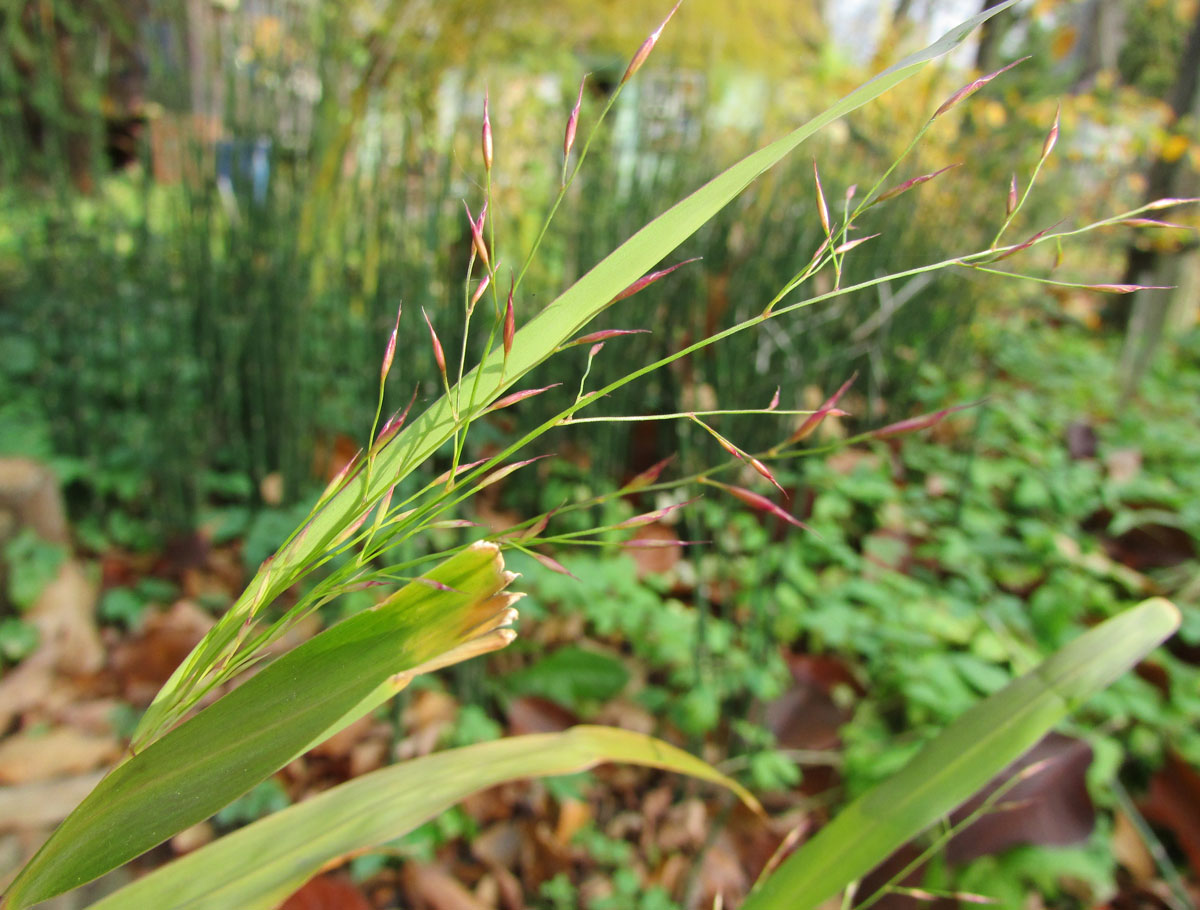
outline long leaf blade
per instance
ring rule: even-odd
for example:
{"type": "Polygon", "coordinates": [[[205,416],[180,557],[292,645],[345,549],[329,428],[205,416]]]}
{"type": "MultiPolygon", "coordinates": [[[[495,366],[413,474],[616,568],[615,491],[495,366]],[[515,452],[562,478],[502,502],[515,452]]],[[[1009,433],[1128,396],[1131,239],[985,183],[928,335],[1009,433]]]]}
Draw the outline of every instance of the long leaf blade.
{"type": "MultiPolygon", "coordinates": [[[[307,535],[276,555],[276,570],[305,565],[321,552],[347,522],[358,504],[379,494],[421,464],[454,434],[456,422],[454,403],[461,387],[468,399],[476,387],[485,391],[485,400],[474,402],[480,407],[496,399],[600,313],[615,296],[643,276],[736,197],[749,184],[825,126],[878,97],[920,71],[926,64],[954,49],[978,26],[1018,1],[1005,0],[948,31],[941,39],[888,68],[794,131],[753,152],[643,227],[583,276],[519,331],[510,352],[498,349],[465,376],[459,386],[442,397],[398,435],[377,455],[370,491],[365,489],[366,475],[359,473],[316,514],[307,535]]],[[[157,717],[174,692],[163,691],[148,716],[157,717]]]]}
{"type": "Polygon", "coordinates": [[[1031,671],[964,713],[936,737],[902,770],[849,805],[837,817],[790,857],[748,897],[742,910],[800,910],[820,905],[862,877],[895,850],[963,803],[1030,747],[1077,706],[1115,680],[1176,630],[1181,619],[1177,607],[1163,599],[1154,597],[1080,636],[1031,671]]]}
{"type": "Polygon", "coordinates": [[[728,787],[754,807],[758,806],[745,790],[696,757],[643,734],[603,727],[578,726],[561,733],[514,737],[430,755],[365,775],[235,832],[144,877],[94,905],[92,910],[183,910],[256,910],[273,908],[325,865],[349,854],[399,837],[473,792],[508,780],[573,773],[610,761],[647,765],[689,775],[728,787]]]}
{"type": "Polygon", "coordinates": [[[504,617],[515,595],[501,593],[511,580],[495,544],[479,543],[459,553],[429,573],[429,578],[454,590],[437,590],[415,582],[401,589],[377,607],[348,618],[296,648],[111,772],[60,826],[14,882],[8,894],[8,910],[16,910],[74,888],[141,854],[184,828],[203,820],[389,694],[391,676],[418,669],[464,648],[504,617]]]}

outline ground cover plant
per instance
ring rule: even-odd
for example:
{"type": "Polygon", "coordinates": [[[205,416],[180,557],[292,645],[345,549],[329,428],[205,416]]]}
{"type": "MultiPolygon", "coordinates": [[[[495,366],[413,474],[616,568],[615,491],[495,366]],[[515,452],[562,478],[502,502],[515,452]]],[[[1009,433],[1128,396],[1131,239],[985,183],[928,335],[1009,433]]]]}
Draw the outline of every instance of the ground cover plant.
{"type": "MultiPolygon", "coordinates": [[[[761,314],[591,392],[584,371],[576,397],[547,422],[480,463],[464,460],[466,430],[483,412],[515,405],[548,389],[510,390],[538,364],[572,342],[588,347],[588,363],[625,335],[620,328],[577,336],[592,316],[668,275],[677,266],[650,273],[679,241],[821,124],[882,92],[961,39],[958,29],[945,40],[883,74],[809,125],[748,157],[642,230],[516,332],[523,268],[515,269],[506,296],[493,223],[468,211],[472,245],[459,346],[446,346],[428,315],[423,321],[446,394],[406,426],[407,408],[382,421],[383,385],[401,341],[399,312],[385,355],[371,444],[332,484],[302,524],[258,573],[248,589],[170,680],[135,730],[133,753],[68,820],[12,886],[8,900],[17,907],[95,876],[210,814],[319,740],[376,708],[418,674],[508,645],[515,613],[500,549],[517,550],[554,571],[562,564],[539,548],[555,544],[606,544],[613,534],[656,522],[680,510],[678,502],[603,526],[560,532],[557,512],[525,520],[483,541],[457,543],[434,555],[445,560],[433,570],[391,556],[394,545],[422,531],[469,530],[451,509],[537,460],[510,461],[521,449],[560,423],[583,423],[576,414],[617,387],[719,340],[842,293],[842,262],[870,237],[851,237],[851,225],[868,207],[934,179],[926,174],[885,188],[890,171],[858,199],[848,192],[840,215],[815,177],[823,241],[776,298],[763,300],[761,314]],[[271,663],[238,688],[185,721],[205,697],[265,656],[265,649],[312,612],[345,592],[405,586],[271,663]],[[443,476],[405,491],[397,483],[441,449],[450,463],[443,476]],[[281,615],[268,608],[296,582],[321,567],[329,571],[281,615]],[[799,301],[788,295],[824,267],[836,276],[833,290],[799,301]],[[482,361],[467,371],[467,335],[473,316],[485,322],[482,361]]],[[[812,905],[837,894],[910,838],[946,814],[1030,746],[1077,702],[1107,683],[1170,633],[1179,617],[1166,601],[1152,600],[1084,634],[953,722],[898,774],[868,791],[763,881],[746,906],[812,905]]],[[[328,861],[393,836],[464,793],[528,766],[533,753],[546,759],[546,774],[614,757],[683,770],[735,785],[671,747],[626,733],[579,728],[564,735],[484,744],[415,766],[399,766],[259,823],[108,899],[107,907],[186,899],[201,905],[271,905],[328,861]],[[386,796],[396,797],[409,811],[369,828],[361,822],[364,810],[386,796]],[[313,852],[301,859],[280,832],[304,833],[313,852]],[[461,776],[456,770],[484,765],[499,777],[461,776]],[[247,843],[279,851],[272,863],[247,843]],[[421,782],[426,802],[413,802],[414,779],[421,782]],[[219,882],[196,872],[220,867],[219,882]],[[428,786],[432,767],[445,787],[428,786]],[[254,868],[234,860],[255,854],[254,868]]],[[[836,396],[817,412],[783,411],[774,403],[742,414],[799,419],[778,447],[751,455],[713,427],[716,419],[740,413],[708,409],[653,417],[695,424],[733,458],[717,468],[664,481],[661,465],[623,488],[658,493],[693,484],[731,497],[792,525],[800,520],[768,496],[745,488],[738,467],[783,490],[771,464],[785,459],[822,419],[838,412],[836,396]]],[[[988,248],[899,273],[901,278],[949,267],[996,272],[990,264],[1089,229],[1039,233],[1023,243],[1001,244],[1002,228],[988,248]]],[[[872,430],[860,438],[888,439],[937,423],[946,411],[872,430]]],[[[563,188],[591,140],[583,137],[573,160],[577,107],[564,144],[563,188]]],[[[482,140],[485,186],[491,186],[493,142],[486,106],[482,140]]],[[[933,114],[944,116],[996,74],[968,85],[933,114]]],[[[1037,278],[1047,283],[1122,293],[1131,288],[1037,278]]],[[[1105,221],[1116,224],[1168,206],[1166,199],[1105,221]]],[[[658,38],[657,31],[634,58],[620,84],[632,77],[658,38]]],[[[1057,121],[1043,147],[1041,163],[1054,151],[1057,121]]],[[[869,288],[897,278],[895,274],[858,283],[869,288]]],[[[1014,198],[1003,227],[1018,214],[1021,199],[1014,198]]]]}

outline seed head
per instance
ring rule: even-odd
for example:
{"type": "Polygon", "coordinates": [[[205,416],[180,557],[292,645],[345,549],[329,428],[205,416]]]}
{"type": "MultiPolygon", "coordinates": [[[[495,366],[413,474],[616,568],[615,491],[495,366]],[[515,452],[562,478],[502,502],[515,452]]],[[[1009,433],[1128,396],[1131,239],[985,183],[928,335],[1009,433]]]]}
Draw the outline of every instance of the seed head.
{"type": "Polygon", "coordinates": [[[489,101],[487,91],[485,90],[484,110],[482,127],[481,144],[482,155],[485,167],[488,172],[492,170],[493,156],[493,145],[492,132],[489,115],[489,101]]]}
{"type": "Polygon", "coordinates": [[[569,116],[565,131],[563,147],[564,163],[569,156],[575,140],[579,117],[581,108],[582,96],[586,79],[586,74],[580,84],[576,103],[569,116]]]}
{"type": "Polygon", "coordinates": [[[650,35],[643,43],[633,57],[626,70],[621,80],[621,86],[629,81],[649,56],[657,42],[663,30],[678,8],[682,0],[678,1],[664,20],[650,35]]]}

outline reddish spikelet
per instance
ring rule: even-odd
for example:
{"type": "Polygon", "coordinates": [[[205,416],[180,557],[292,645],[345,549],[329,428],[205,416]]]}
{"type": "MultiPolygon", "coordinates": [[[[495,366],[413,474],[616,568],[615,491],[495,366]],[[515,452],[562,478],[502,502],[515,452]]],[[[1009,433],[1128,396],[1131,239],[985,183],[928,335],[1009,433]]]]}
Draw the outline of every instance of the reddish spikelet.
{"type": "Polygon", "coordinates": [[[621,493],[631,493],[655,483],[664,470],[676,456],[670,455],[656,463],[649,468],[636,475],[621,489],[621,493]]]}
{"type": "Polygon", "coordinates": [[[961,88],[938,108],[931,119],[936,119],[959,103],[972,95],[1000,75],[1031,58],[1026,56],[988,75],[979,78],[961,88]]]}
{"type": "Polygon", "coordinates": [[[524,400],[541,394],[549,390],[562,384],[560,383],[555,383],[546,387],[525,390],[510,394],[496,401],[485,410],[490,411],[495,411],[512,405],[524,400]]]}
{"type": "Polygon", "coordinates": [[[563,146],[564,165],[569,156],[575,141],[584,88],[587,77],[585,73],[580,85],[577,100],[569,116],[565,131],[563,146]]]}
{"type": "Polygon", "coordinates": [[[845,242],[834,249],[834,254],[843,254],[881,235],[878,233],[861,238],[845,242]]]}
{"type": "Polygon", "coordinates": [[[398,308],[394,327],[390,335],[381,367],[381,375],[380,379],[381,383],[386,379],[392,365],[397,341],[398,330],[398,326],[402,310],[402,303],[398,308]]]}
{"type": "Polygon", "coordinates": [[[704,544],[710,541],[687,541],[676,539],[645,538],[625,541],[619,544],[622,548],[631,549],[654,549],[674,547],[683,547],[704,544]]]}
{"type": "MultiPolygon", "coordinates": [[[[490,460],[485,458],[469,463],[461,464],[455,469],[453,469],[453,475],[456,479],[460,475],[490,460]]],[[[446,482],[451,479],[451,471],[448,470],[437,477],[433,482],[434,485],[439,485],[446,482]]]]}
{"type": "Polygon", "coordinates": [[[1138,227],[1178,229],[1183,230],[1197,230],[1196,228],[1184,225],[1152,219],[1142,218],[1130,218],[1122,220],[1116,223],[1123,225],[1138,227]]]}
{"type": "Polygon", "coordinates": [[[447,519],[434,522],[424,526],[431,529],[461,529],[482,527],[481,523],[463,519],[447,519]]]}
{"type": "Polygon", "coordinates": [[[1061,115],[1061,104],[1058,105],[1054,122],[1044,142],[1041,157],[1043,162],[1047,159],[1056,145],[1059,134],[1060,121],[1061,115]]]}
{"type": "Polygon", "coordinates": [[[337,536],[333,542],[334,546],[340,545],[355,535],[365,522],[370,513],[370,509],[366,510],[337,536]]]}
{"type": "Polygon", "coordinates": [[[784,445],[792,445],[802,440],[814,432],[822,421],[828,416],[835,414],[840,417],[843,412],[838,412],[836,405],[858,376],[856,371],[817,411],[807,417],[797,430],[788,439],[784,445]]]}
{"type": "Polygon", "coordinates": [[[389,439],[402,429],[411,408],[417,397],[419,390],[419,385],[414,391],[409,402],[402,411],[395,412],[384,425],[377,436],[376,445],[389,439]]]}
{"type": "Polygon", "coordinates": [[[557,510],[557,508],[540,516],[529,528],[516,532],[510,536],[516,539],[523,541],[534,539],[542,533],[557,510]]]}
{"type": "Polygon", "coordinates": [[[621,80],[621,86],[630,80],[644,63],[652,51],[665,27],[677,10],[682,0],[678,1],[667,16],[642,44],[631,60],[621,80]]]}
{"type": "Polygon", "coordinates": [[[510,289],[507,300],[502,334],[504,355],[506,361],[511,352],[515,335],[515,314],[513,298],[515,286],[510,272],[510,289]]]}
{"type": "Polygon", "coordinates": [[[726,484],[706,479],[704,482],[724,490],[751,507],[768,513],[786,522],[802,529],[809,530],[807,526],[793,515],[765,497],[744,488],[726,484]]]}
{"type": "Polygon", "coordinates": [[[486,171],[491,172],[493,161],[493,140],[489,114],[489,99],[487,90],[485,88],[484,110],[481,137],[481,152],[486,171]]]}
{"type": "Polygon", "coordinates": [[[739,460],[744,460],[745,456],[737,447],[719,433],[705,423],[693,417],[692,419],[712,436],[722,448],[739,460]]]}
{"type": "Polygon", "coordinates": [[[776,410],[780,402],[781,390],[778,385],[766,410],[768,411],[772,411],[776,410]]]}
{"type": "Polygon", "coordinates": [[[753,457],[747,456],[747,460],[751,467],[770,482],[774,486],[787,498],[787,493],[778,482],[772,472],[759,460],[753,457]]]}
{"type": "Polygon", "coordinates": [[[913,178],[882,193],[875,201],[877,203],[889,200],[931,180],[948,171],[963,165],[959,163],[955,163],[928,174],[923,175],[913,178]]]}
{"type": "Polygon", "coordinates": [[[1174,286],[1150,286],[1134,284],[1096,284],[1083,286],[1084,289],[1103,293],[1122,294],[1127,294],[1145,290],[1169,290],[1174,289],[1174,286]]]}
{"type": "Polygon", "coordinates": [[[505,466],[499,468],[489,474],[481,480],[478,489],[482,489],[485,487],[495,483],[524,467],[535,462],[546,458],[553,457],[551,453],[538,456],[505,466]]]}
{"type": "Polygon", "coordinates": [[[486,202],[477,221],[475,220],[465,200],[464,207],[468,216],[469,224],[472,236],[472,242],[475,253],[485,268],[488,268],[490,261],[486,244],[483,234],[483,225],[487,210],[486,202]]]}
{"type": "Polygon", "coordinates": [[[527,551],[529,555],[546,568],[552,571],[569,577],[578,581],[577,577],[558,561],[552,558],[533,551],[527,551]]]}
{"type": "Polygon", "coordinates": [[[445,356],[442,346],[427,314],[422,307],[422,314],[427,324],[431,339],[435,360],[444,381],[448,381],[445,356]]]}
{"type": "Polygon", "coordinates": [[[974,406],[979,402],[965,404],[943,409],[939,411],[899,421],[874,431],[869,434],[871,438],[884,439],[928,428],[938,423],[950,414],[974,406]]]}
{"type": "Polygon", "coordinates": [[[631,517],[615,525],[613,529],[628,529],[653,523],[662,520],[672,513],[697,501],[699,496],[683,502],[675,504],[631,517]]]}
{"type": "Polygon", "coordinates": [[[1187,204],[1200,202],[1200,197],[1193,197],[1189,198],[1162,198],[1154,201],[1143,207],[1143,211],[1155,211],[1183,204],[1187,204]]]}
{"type": "Polygon", "coordinates": [[[818,212],[821,224],[827,236],[831,234],[831,227],[829,213],[819,174],[817,163],[814,158],[813,165],[818,206],[818,212]]]}
{"type": "Polygon", "coordinates": [[[472,309],[481,298],[490,284],[491,276],[488,272],[483,278],[473,294],[469,304],[472,309]]]}
{"type": "Polygon", "coordinates": [[[1006,216],[1011,216],[1015,211],[1019,200],[1017,180],[1014,172],[1011,177],[1010,185],[1006,202],[1006,216]]]}
{"type": "Polygon", "coordinates": [[[429,587],[435,590],[456,593],[463,593],[457,589],[438,581],[424,577],[417,577],[412,579],[413,582],[429,587]]]}
{"type": "Polygon", "coordinates": [[[567,347],[585,344],[592,344],[625,335],[650,333],[650,330],[641,329],[635,330],[608,329],[610,330],[602,330],[584,335],[570,341],[562,346],[567,347]]]}
{"type": "Polygon", "coordinates": [[[380,501],[377,508],[377,513],[381,518],[385,517],[390,509],[392,499],[395,488],[394,484],[388,488],[384,496],[380,501]]]}
{"type": "Polygon", "coordinates": [[[847,189],[845,195],[845,201],[847,205],[852,201],[856,194],[857,188],[857,184],[852,184],[847,189]]]}
{"type": "Polygon", "coordinates": [[[345,463],[329,483],[318,499],[323,500],[340,487],[350,473],[360,466],[360,458],[362,454],[361,448],[358,452],[345,463]]]}
{"type": "Polygon", "coordinates": [[[682,266],[698,261],[701,257],[694,257],[662,270],[650,273],[633,283],[611,300],[609,305],[625,299],[639,292],[651,284],[663,278],[682,266]]]}
{"type": "Polygon", "coordinates": [[[593,344],[588,353],[588,359],[591,360],[601,352],[604,346],[604,342],[600,342],[593,344]]]}
{"type": "Polygon", "coordinates": [[[1051,227],[1038,232],[1023,242],[1002,253],[989,261],[998,262],[1014,255],[1032,246],[1036,243],[1048,232],[1062,223],[1062,220],[1051,227]]]}

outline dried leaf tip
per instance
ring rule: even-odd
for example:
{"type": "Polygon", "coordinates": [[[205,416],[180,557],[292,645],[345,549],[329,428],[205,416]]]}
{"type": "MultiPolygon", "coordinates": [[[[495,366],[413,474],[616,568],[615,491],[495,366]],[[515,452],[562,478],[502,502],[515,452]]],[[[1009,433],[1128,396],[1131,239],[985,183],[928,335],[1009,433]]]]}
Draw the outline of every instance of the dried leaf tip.
{"type": "Polygon", "coordinates": [[[667,16],[642,44],[631,60],[621,80],[621,86],[630,80],[645,62],[656,44],[663,30],[680,6],[682,0],[678,0],[667,16]]]}
{"type": "Polygon", "coordinates": [[[481,147],[482,155],[486,171],[490,172],[492,168],[493,158],[493,140],[489,114],[489,98],[487,90],[485,88],[484,108],[482,129],[481,136],[481,147]]]}
{"type": "Polygon", "coordinates": [[[575,141],[584,88],[587,76],[586,73],[581,81],[576,102],[569,116],[565,131],[563,147],[564,165],[569,156],[575,141]]]}
{"type": "Polygon", "coordinates": [[[930,120],[936,119],[992,81],[991,80],[1031,58],[1027,56],[1017,60],[994,72],[979,78],[964,86],[956,92],[936,110],[930,120]]]}
{"type": "Polygon", "coordinates": [[[422,314],[427,324],[430,334],[436,363],[442,376],[444,381],[447,379],[447,373],[445,355],[440,341],[424,308],[422,308],[422,314]]]}
{"type": "Polygon", "coordinates": [[[398,308],[394,327],[390,335],[381,367],[381,374],[380,379],[381,383],[385,380],[393,363],[398,333],[398,326],[402,310],[402,303],[398,308]]]}
{"type": "Polygon", "coordinates": [[[1051,153],[1057,142],[1059,131],[1061,115],[1061,104],[1058,105],[1054,122],[1044,142],[1041,156],[1043,161],[1047,159],[1051,153]]]}

